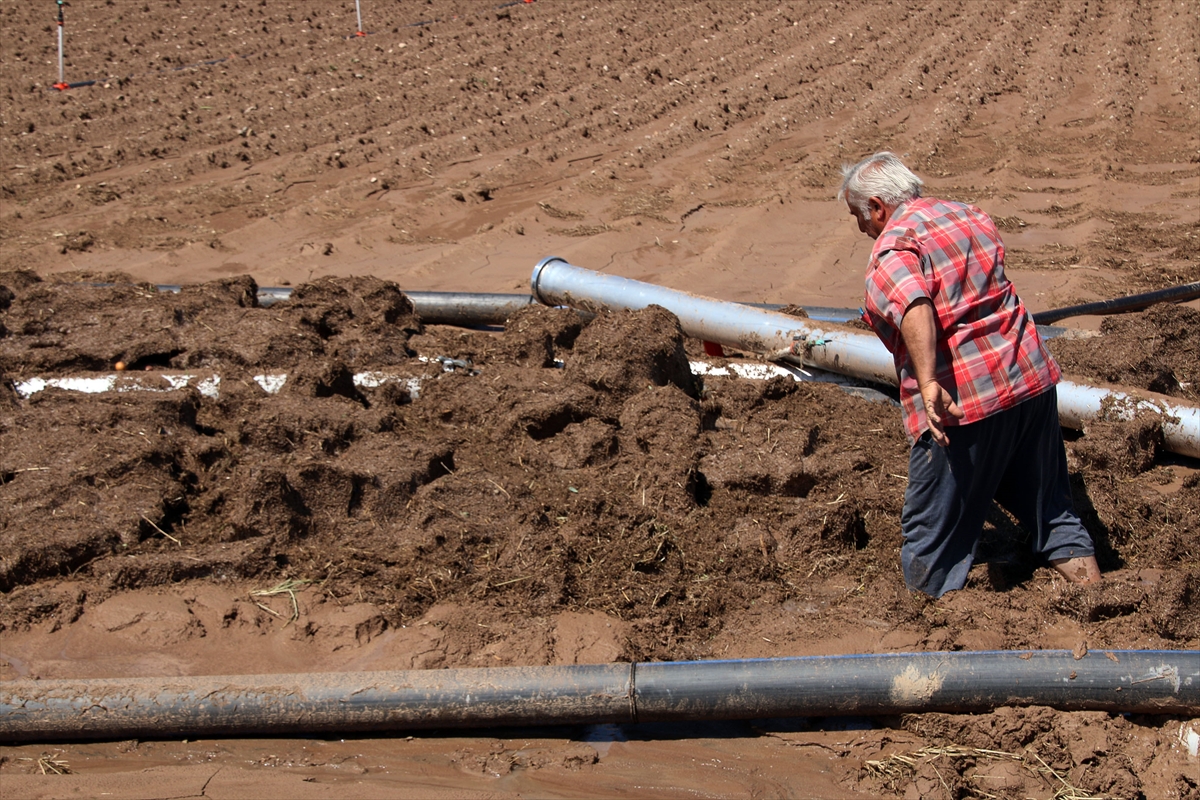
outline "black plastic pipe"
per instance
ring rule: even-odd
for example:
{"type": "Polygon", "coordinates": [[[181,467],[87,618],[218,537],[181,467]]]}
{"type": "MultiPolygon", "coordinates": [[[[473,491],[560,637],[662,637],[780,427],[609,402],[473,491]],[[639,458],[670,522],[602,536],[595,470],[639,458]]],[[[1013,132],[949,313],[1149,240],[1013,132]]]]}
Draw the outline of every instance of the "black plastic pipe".
{"type": "Polygon", "coordinates": [[[12,742],[67,740],[341,733],[471,727],[744,719],[778,717],[984,711],[1003,706],[1045,705],[1060,709],[1183,715],[1200,714],[1200,651],[1093,651],[1078,659],[1069,651],[992,651],[512,668],[274,675],[77,680],[17,680],[0,683],[0,740],[12,742]]]}
{"type": "Polygon", "coordinates": [[[1113,314],[1141,310],[1157,303],[1166,302],[1180,303],[1200,298],[1200,282],[1187,284],[1125,297],[1077,305],[1033,313],[1035,324],[1043,325],[1076,316],[1113,314]]]}

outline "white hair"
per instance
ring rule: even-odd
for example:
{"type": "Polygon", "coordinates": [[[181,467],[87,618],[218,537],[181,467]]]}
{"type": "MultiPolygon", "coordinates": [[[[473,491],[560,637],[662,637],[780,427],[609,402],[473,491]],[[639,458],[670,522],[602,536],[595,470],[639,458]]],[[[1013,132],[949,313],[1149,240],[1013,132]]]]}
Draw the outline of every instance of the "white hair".
{"type": "Polygon", "coordinates": [[[898,205],[907,200],[921,196],[922,181],[904,165],[895,154],[883,150],[853,165],[842,165],[843,182],[837,196],[864,216],[869,215],[869,199],[876,196],[890,206],[898,205]]]}

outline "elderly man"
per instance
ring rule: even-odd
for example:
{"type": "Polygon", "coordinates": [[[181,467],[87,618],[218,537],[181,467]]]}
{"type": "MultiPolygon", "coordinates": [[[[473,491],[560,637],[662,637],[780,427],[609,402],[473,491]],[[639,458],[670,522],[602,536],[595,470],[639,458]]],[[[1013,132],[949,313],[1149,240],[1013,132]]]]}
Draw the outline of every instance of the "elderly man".
{"type": "Polygon", "coordinates": [[[975,206],[921,197],[922,182],[892,153],[882,152],[845,168],[839,198],[846,202],[861,231],[875,240],[866,276],[866,320],[894,356],[906,428],[911,444],[908,486],[902,516],[902,567],[908,587],[936,597],[965,585],[991,501],[999,501],[1032,535],[1032,549],[1071,581],[1085,584],[1101,580],[1092,539],[1073,510],[1056,398],[1060,370],[1043,346],[1031,317],[1004,274],[1004,248],[992,220],[975,206]]]}

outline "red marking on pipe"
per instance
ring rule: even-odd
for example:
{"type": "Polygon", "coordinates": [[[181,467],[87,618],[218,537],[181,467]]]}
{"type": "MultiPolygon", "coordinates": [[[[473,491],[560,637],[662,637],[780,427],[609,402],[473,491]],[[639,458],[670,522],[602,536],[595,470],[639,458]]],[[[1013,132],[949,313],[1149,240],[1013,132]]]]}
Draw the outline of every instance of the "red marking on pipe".
{"type": "Polygon", "coordinates": [[[70,85],[66,83],[56,83],[51,86],[60,91],[64,91],[70,88],[70,85]]]}

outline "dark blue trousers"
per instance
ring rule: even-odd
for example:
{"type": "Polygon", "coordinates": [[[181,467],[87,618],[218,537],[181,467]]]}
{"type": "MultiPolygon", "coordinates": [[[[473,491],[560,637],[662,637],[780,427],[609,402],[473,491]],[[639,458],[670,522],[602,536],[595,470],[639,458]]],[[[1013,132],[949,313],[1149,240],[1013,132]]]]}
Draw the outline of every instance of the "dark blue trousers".
{"type": "Polygon", "coordinates": [[[964,586],[974,559],[987,513],[993,499],[1014,515],[1032,537],[1033,551],[1048,560],[1094,555],[1094,543],[1073,509],[1064,446],[1058,419],[1056,390],[1051,389],[1014,407],[974,423],[945,428],[951,443],[945,448],[935,444],[927,430],[911,448],[908,484],[902,516],[902,566],[907,586],[935,597],[964,586]]]}

